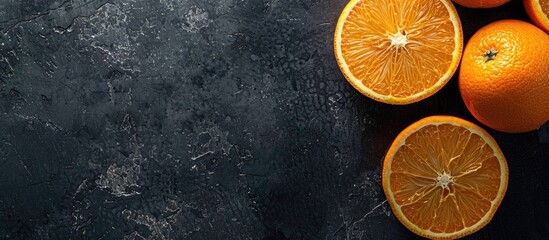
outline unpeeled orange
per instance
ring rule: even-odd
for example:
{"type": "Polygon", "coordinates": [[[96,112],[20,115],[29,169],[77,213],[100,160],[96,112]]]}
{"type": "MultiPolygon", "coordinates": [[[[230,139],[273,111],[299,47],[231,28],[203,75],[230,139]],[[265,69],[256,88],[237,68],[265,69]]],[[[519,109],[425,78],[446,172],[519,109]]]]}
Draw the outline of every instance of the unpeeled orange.
{"type": "Polygon", "coordinates": [[[538,128],[549,120],[549,36],[537,27],[529,23],[517,20],[500,20],[487,25],[476,32],[467,43],[462,60],[459,75],[459,88],[465,104],[473,116],[482,123],[491,128],[504,132],[515,133],[531,131],[538,128]]]}
{"type": "Polygon", "coordinates": [[[455,239],[472,233],[482,228],[492,219],[505,194],[508,182],[508,167],[504,156],[494,139],[480,127],[462,119],[449,116],[431,116],[415,122],[400,133],[393,142],[384,160],[382,179],[383,188],[392,210],[401,223],[413,232],[421,236],[433,239],[455,239]]]}
{"type": "Polygon", "coordinates": [[[403,0],[399,1],[387,0],[370,1],[366,0],[351,0],[343,10],[336,26],[334,37],[334,49],[337,62],[343,74],[351,85],[364,95],[381,102],[392,104],[407,104],[419,101],[432,95],[444,86],[455,72],[459,63],[463,46],[463,37],[461,23],[455,8],[450,0],[403,0]]]}

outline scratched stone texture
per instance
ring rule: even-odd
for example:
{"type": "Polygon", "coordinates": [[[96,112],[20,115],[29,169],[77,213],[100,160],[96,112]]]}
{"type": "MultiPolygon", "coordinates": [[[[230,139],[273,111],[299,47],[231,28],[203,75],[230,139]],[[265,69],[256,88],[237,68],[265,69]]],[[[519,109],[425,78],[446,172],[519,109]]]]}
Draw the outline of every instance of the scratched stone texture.
{"type": "MultiPolygon", "coordinates": [[[[357,93],[343,78],[333,57],[332,36],[337,18],[347,1],[341,0],[0,0],[0,239],[392,239],[419,239],[396,220],[390,209],[381,186],[381,169],[383,157],[393,138],[407,125],[423,117],[436,114],[454,115],[473,121],[460,100],[455,77],[441,92],[426,100],[407,106],[391,106],[375,102],[357,93]]],[[[491,223],[468,239],[549,239],[549,137],[545,128],[536,133],[508,134],[490,131],[499,143],[509,161],[510,179],[507,195],[491,223]]],[[[482,26],[496,19],[525,17],[520,1],[513,1],[497,9],[477,10],[459,8],[466,39],[482,26]]]]}

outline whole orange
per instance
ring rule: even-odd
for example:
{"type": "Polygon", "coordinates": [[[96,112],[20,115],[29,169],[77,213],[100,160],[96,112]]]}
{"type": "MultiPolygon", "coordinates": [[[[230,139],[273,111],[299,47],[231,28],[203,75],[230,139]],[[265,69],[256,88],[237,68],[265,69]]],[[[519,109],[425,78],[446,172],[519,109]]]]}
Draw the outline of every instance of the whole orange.
{"type": "Polygon", "coordinates": [[[496,130],[512,133],[526,132],[537,129],[549,120],[549,35],[530,23],[517,20],[501,20],[489,24],[478,30],[471,38],[466,45],[461,63],[459,74],[459,87],[461,95],[467,108],[476,119],[487,126],[496,130]]]}
{"type": "Polygon", "coordinates": [[[452,1],[464,7],[471,8],[491,8],[500,6],[510,1],[511,0],[454,0],[452,1]]]}

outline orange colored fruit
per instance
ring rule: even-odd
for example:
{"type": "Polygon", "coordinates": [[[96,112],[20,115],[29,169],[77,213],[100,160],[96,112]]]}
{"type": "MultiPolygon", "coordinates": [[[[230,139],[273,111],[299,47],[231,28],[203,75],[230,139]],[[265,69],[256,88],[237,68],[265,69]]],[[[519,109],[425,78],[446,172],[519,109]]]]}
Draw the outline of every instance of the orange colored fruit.
{"type": "Polygon", "coordinates": [[[496,142],[488,133],[478,126],[459,118],[448,116],[431,116],[415,122],[400,133],[393,142],[384,160],[382,179],[383,188],[393,212],[403,225],[416,234],[430,239],[455,239],[475,232],[490,222],[505,194],[508,182],[508,167],[505,158],[496,142]]]}
{"type": "Polygon", "coordinates": [[[340,69],[350,84],[362,94],[378,101],[391,104],[407,104],[419,101],[432,95],[444,86],[455,72],[459,63],[463,47],[463,37],[461,23],[456,10],[450,0],[404,0],[400,1],[386,0],[351,0],[343,10],[336,26],[334,37],[334,46],[335,56],[340,69]]]}
{"type": "Polygon", "coordinates": [[[476,32],[468,42],[463,55],[459,76],[459,88],[465,104],[473,116],[482,123],[491,128],[504,132],[515,133],[531,131],[537,129],[549,120],[549,36],[540,29],[529,23],[517,20],[500,20],[487,25],[476,32]]]}
{"type": "Polygon", "coordinates": [[[525,7],[527,13],[530,18],[536,25],[542,29],[547,33],[549,33],[549,0],[523,0],[523,3],[525,7]]]}
{"type": "Polygon", "coordinates": [[[464,7],[471,8],[492,8],[500,6],[510,1],[511,0],[452,0],[456,3],[464,7]]]}

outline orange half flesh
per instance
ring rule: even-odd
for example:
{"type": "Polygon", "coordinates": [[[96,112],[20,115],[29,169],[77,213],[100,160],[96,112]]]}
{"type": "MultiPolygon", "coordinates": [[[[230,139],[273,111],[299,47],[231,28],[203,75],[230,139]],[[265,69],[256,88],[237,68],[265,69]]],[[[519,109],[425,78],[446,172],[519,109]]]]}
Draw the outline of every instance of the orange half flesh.
{"type": "Polygon", "coordinates": [[[487,224],[493,217],[505,194],[508,181],[508,169],[506,161],[500,149],[494,139],[485,131],[472,123],[455,117],[445,116],[434,116],[425,118],[409,126],[399,134],[388,151],[384,161],[382,180],[384,190],[392,210],[403,225],[413,232],[421,236],[433,239],[453,239],[465,236],[477,231],[487,224]]]}
{"type": "Polygon", "coordinates": [[[461,25],[458,15],[451,1],[447,0],[406,0],[402,1],[384,0],[369,1],[361,0],[351,0],[342,12],[337,23],[334,36],[334,48],[336,59],[343,74],[351,85],[364,95],[375,100],[391,104],[407,104],[419,101],[432,95],[444,86],[453,75],[458,66],[463,48],[463,37],[461,25]]]}
{"type": "Polygon", "coordinates": [[[547,33],[549,34],[549,0],[523,0],[524,5],[527,13],[530,18],[538,27],[542,29],[547,33]]]}

